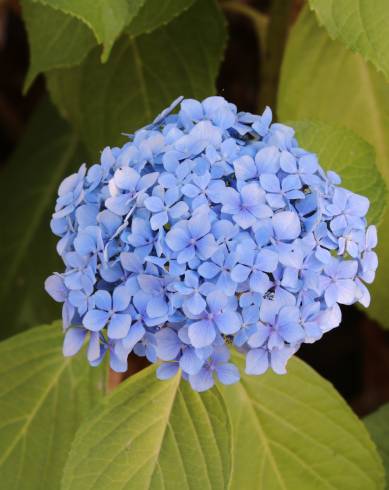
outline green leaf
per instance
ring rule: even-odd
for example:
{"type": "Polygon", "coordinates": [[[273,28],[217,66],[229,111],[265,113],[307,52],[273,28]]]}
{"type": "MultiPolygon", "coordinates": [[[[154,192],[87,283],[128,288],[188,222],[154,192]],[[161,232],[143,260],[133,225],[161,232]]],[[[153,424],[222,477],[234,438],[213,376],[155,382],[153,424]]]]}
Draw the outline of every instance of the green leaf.
{"type": "Polygon", "coordinates": [[[195,393],[186,382],[180,382],[179,374],[167,381],[157,380],[154,366],[142,371],[121,384],[110,396],[106,397],[77,433],[65,469],[62,490],[89,490],[181,489],[202,489],[206,490],[227,489],[230,473],[230,424],[226,408],[217,387],[203,394],[195,393]]]}
{"type": "MultiPolygon", "coordinates": [[[[233,431],[233,466],[230,490],[252,489],[281,490],[319,490],[323,489],[356,490],[382,489],[384,477],[382,463],[364,426],[331,385],[300,360],[294,357],[288,363],[288,374],[281,376],[269,372],[259,377],[243,375],[241,381],[235,385],[221,388],[231,415],[233,431]]],[[[243,373],[244,365],[243,356],[236,353],[233,359],[243,373]]]]}
{"type": "Polygon", "coordinates": [[[327,30],[332,39],[338,39],[351,49],[359,53],[367,60],[374,64],[376,68],[384,73],[387,78],[389,78],[389,38],[387,34],[387,28],[389,21],[389,2],[386,0],[309,0],[311,8],[315,11],[320,24],[324,26],[327,30]]]}
{"type": "Polygon", "coordinates": [[[224,20],[219,9],[213,0],[198,0],[192,7],[166,26],[133,39],[123,37],[115,46],[108,62],[104,65],[99,64],[98,53],[95,49],[78,68],[54,71],[48,75],[48,84],[52,98],[65,116],[69,118],[78,129],[91,154],[95,158],[99,150],[106,145],[122,144],[128,139],[120,133],[133,131],[152,120],[160,111],[180,95],[190,97],[203,98],[215,92],[215,82],[224,47],[226,37],[224,20]]]}
{"type": "Polygon", "coordinates": [[[144,33],[149,33],[155,29],[170,22],[174,18],[190,7],[194,2],[194,0],[164,0],[162,4],[160,0],[145,0],[137,15],[132,20],[126,30],[130,35],[134,37],[144,33]]]}
{"type": "Polygon", "coordinates": [[[123,31],[125,27],[134,17],[145,0],[47,0],[33,0],[61,11],[78,19],[85,23],[91,30],[94,34],[98,43],[103,45],[103,51],[102,60],[106,61],[114,43],[123,31]]]}
{"type": "Polygon", "coordinates": [[[386,208],[388,193],[386,185],[375,163],[375,152],[373,147],[358,136],[352,130],[317,121],[300,121],[289,123],[296,131],[296,136],[301,146],[306,149],[316,153],[323,168],[337,172],[342,178],[342,186],[369,198],[370,202],[368,217],[370,223],[378,224],[386,208]]]}
{"type": "Polygon", "coordinates": [[[389,489],[389,403],[379,408],[377,411],[364,418],[364,421],[371,436],[377,447],[383,461],[386,472],[386,489],[389,489]]]}
{"type": "MultiPolygon", "coordinates": [[[[378,167],[389,186],[389,86],[384,77],[365,62],[361,56],[346,49],[341,43],[331,40],[325,30],[318,27],[314,14],[306,8],[302,12],[290,35],[283,63],[278,102],[278,114],[282,120],[321,120],[350,128],[375,147],[378,167]]],[[[386,210],[379,229],[379,242],[377,250],[379,257],[379,265],[375,282],[368,287],[372,294],[372,302],[367,312],[384,326],[389,327],[389,318],[387,314],[387,305],[389,301],[389,290],[386,285],[389,274],[389,211],[386,210]]]]}
{"type": "Polygon", "coordinates": [[[55,68],[66,67],[79,64],[96,43],[93,34],[85,24],[74,17],[67,15],[61,11],[27,0],[22,1],[23,11],[23,18],[25,22],[28,35],[30,50],[30,64],[25,83],[25,91],[29,88],[37,75],[42,72],[55,68]]]}
{"type": "Polygon", "coordinates": [[[63,337],[61,322],[55,324],[38,327],[0,343],[0,471],[2,488],[9,490],[24,490],[59,489],[63,469],[75,432],[90,410],[101,398],[105,390],[105,375],[102,369],[91,369],[84,356],[64,359],[61,346],[63,337]]]}
{"type": "Polygon", "coordinates": [[[51,272],[64,268],[57,255],[55,246],[57,240],[50,231],[49,224],[59,183],[68,174],[81,165],[84,157],[77,138],[64,121],[58,117],[53,107],[46,102],[38,110],[31,120],[29,127],[18,148],[2,172],[1,181],[2,205],[0,211],[1,240],[0,245],[0,269],[2,273],[2,279],[0,283],[0,309],[2,317],[2,327],[0,331],[0,337],[3,338],[31,326],[58,318],[60,311],[59,305],[52,300],[44,290],[44,280],[51,272]]]}

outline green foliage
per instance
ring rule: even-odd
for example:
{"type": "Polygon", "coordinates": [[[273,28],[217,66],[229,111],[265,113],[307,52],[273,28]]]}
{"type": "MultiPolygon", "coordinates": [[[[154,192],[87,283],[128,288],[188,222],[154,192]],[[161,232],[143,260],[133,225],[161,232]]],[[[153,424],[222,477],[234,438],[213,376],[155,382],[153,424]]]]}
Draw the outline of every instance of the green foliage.
{"type": "Polygon", "coordinates": [[[351,49],[359,53],[367,60],[373,63],[376,68],[384,73],[387,78],[389,78],[389,38],[387,34],[387,28],[389,21],[389,4],[387,0],[309,0],[311,8],[316,12],[320,24],[324,26],[327,30],[332,39],[338,39],[351,49]]]}
{"type": "Polygon", "coordinates": [[[89,28],[83,23],[74,17],[64,14],[61,10],[56,10],[38,3],[34,3],[28,0],[22,1],[23,9],[23,18],[25,22],[29,39],[30,51],[30,64],[28,73],[25,82],[25,89],[29,87],[39,73],[55,68],[72,66],[80,63],[95,44],[95,40],[93,35],[89,28]],[[44,21],[44,29],[41,27],[44,21]]]}
{"type": "MultiPolygon", "coordinates": [[[[105,395],[105,368],[91,369],[82,355],[64,359],[61,350],[63,336],[59,322],[30,330],[0,343],[0,486],[10,490],[103,490],[150,489],[309,490],[313,489],[366,490],[384,488],[383,465],[367,431],[330,384],[295,357],[290,363],[287,377],[268,373],[260,377],[245,376],[236,386],[217,387],[203,394],[195,393],[179,376],[164,382],[155,379],[155,365],[126,380],[113,394],[105,395]]],[[[49,222],[57,189],[61,180],[88,158],[95,159],[103,146],[122,144],[127,138],[120,133],[133,131],[150,121],[177,96],[204,98],[215,92],[215,82],[226,42],[226,23],[215,0],[21,0],[30,44],[31,62],[25,85],[29,86],[38,74],[44,71],[51,97],[62,115],[72,124],[72,130],[46,101],[32,119],[23,141],[2,174],[3,205],[0,212],[1,241],[0,245],[2,337],[58,316],[59,310],[43,289],[43,281],[59,264],[49,222]]],[[[385,36],[389,10],[385,0],[309,0],[326,31],[318,26],[315,15],[305,8],[291,33],[282,69],[278,108],[280,120],[291,120],[301,145],[318,154],[322,166],[340,173],[345,187],[370,198],[369,221],[382,222],[379,235],[380,268],[372,292],[372,316],[388,326],[386,277],[389,273],[389,211],[385,209],[389,179],[389,84],[366,60],[389,77],[389,39],[385,36]]],[[[364,419],[388,469],[389,406],[364,419]]],[[[248,15],[262,35],[267,20],[247,5],[226,2],[228,11],[248,15]]],[[[243,358],[235,353],[235,362],[244,370],[243,358]]]]}
{"type": "Polygon", "coordinates": [[[125,27],[135,16],[145,0],[117,0],[113,1],[109,0],[32,0],[59,10],[84,22],[92,31],[98,43],[103,45],[103,51],[102,60],[107,61],[110,51],[114,43],[123,31],[125,27]]]}
{"type": "Polygon", "coordinates": [[[344,187],[369,198],[370,204],[368,219],[371,223],[379,223],[387,204],[387,187],[376,165],[374,148],[350,130],[345,128],[334,126],[324,122],[314,121],[301,121],[289,123],[296,129],[296,135],[301,146],[317,154],[324,169],[336,171],[341,177],[344,187]]]}
{"type": "MultiPolygon", "coordinates": [[[[257,377],[243,375],[240,383],[222,389],[231,417],[233,429],[233,469],[230,489],[303,490],[322,489],[363,490],[383,488],[383,468],[379,457],[366,429],[331,385],[300,360],[293,358],[288,365],[288,375],[282,376],[270,373],[257,377]]],[[[234,354],[234,361],[244,370],[244,361],[242,355],[234,354]]]]}
{"type": "Polygon", "coordinates": [[[386,489],[389,489],[389,403],[381,407],[375,412],[364,418],[364,421],[371,436],[377,447],[383,461],[386,472],[386,489]]]}
{"type": "Polygon", "coordinates": [[[43,321],[48,322],[60,316],[60,308],[45,292],[43,286],[45,278],[60,266],[55,247],[57,241],[50,231],[49,224],[59,183],[67,175],[80,166],[83,160],[83,153],[77,138],[64,121],[60,119],[51,105],[46,100],[37,111],[31,121],[28,129],[16,152],[6,166],[1,176],[1,191],[3,198],[0,214],[0,225],[2,237],[0,243],[0,269],[2,273],[2,280],[0,284],[0,307],[3,327],[0,331],[0,339],[43,321]]]}
{"type": "Polygon", "coordinates": [[[115,1],[113,10],[105,0],[95,3],[91,6],[87,0],[70,2],[51,0],[23,0],[23,18],[25,22],[30,44],[30,66],[25,82],[25,89],[29,88],[37,75],[42,72],[46,72],[55,68],[69,67],[80,64],[88,53],[96,43],[103,43],[105,48],[102,61],[107,61],[114,42],[124,30],[133,38],[143,33],[148,33],[170,21],[192,5],[195,0],[164,0],[162,7],[159,0],[123,0],[115,1]],[[42,30],[42,22],[46,26],[42,30]]]}
{"type": "Polygon", "coordinates": [[[215,82],[225,43],[225,27],[222,15],[213,0],[198,0],[193,6],[167,25],[147,34],[134,38],[124,37],[116,44],[107,64],[100,64],[98,48],[94,50],[79,67],[54,71],[48,74],[48,85],[52,98],[61,111],[77,128],[91,155],[95,158],[104,145],[124,144],[126,137],[120,134],[135,130],[153,119],[157,113],[172,102],[179,95],[202,98],[215,92],[215,82]]]}
{"type": "Polygon", "coordinates": [[[193,392],[187,383],[181,383],[179,375],[163,383],[155,377],[155,367],[149,367],[129,379],[101,402],[87,422],[82,425],[75,438],[64,473],[62,490],[90,490],[174,489],[226,489],[229,481],[231,461],[230,423],[222,397],[216,388],[204,394],[193,392]]]}
{"type": "Polygon", "coordinates": [[[195,0],[164,0],[162,4],[160,0],[145,0],[137,15],[129,24],[126,30],[132,37],[134,37],[144,33],[149,33],[161,26],[166,24],[191,6],[195,0]]]}
{"type": "Polygon", "coordinates": [[[318,119],[345,126],[350,128],[375,147],[381,172],[389,180],[389,140],[386,136],[389,132],[389,86],[382,75],[378,73],[358,55],[347,50],[341,43],[331,40],[324,29],[319,28],[314,15],[306,8],[301,13],[291,32],[284,59],[278,97],[278,111],[281,120],[318,119]]]}
{"type": "Polygon", "coordinates": [[[54,324],[38,327],[0,343],[0,463],[1,487],[8,490],[22,490],[59,489],[62,472],[75,432],[90,410],[105,393],[105,376],[102,369],[91,369],[85,362],[83,357],[63,359],[61,346],[63,337],[60,322],[54,324]]]}
{"type": "MultiPolygon", "coordinates": [[[[388,186],[389,183],[389,85],[382,75],[378,73],[359,56],[346,49],[341,43],[331,40],[324,29],[319,28],[315,19],[315,15],[306,8],[301,14],[291,32],[284,59],[278,99],[278,114],[282,120],[301,120],[308,119],[321,120],[347,127],[353,130],[374,147],[377,154],[377,164],[388,186]]],[[[388,296],[387,279],[389,272],[389,211],[385,211],[379,230],[379,242],[377,250],[379,257],[379,265],[375,281],[369,288],[372,295],[372,302],[367,312],[384,326],[389,327],[389,321],[387,313],[388,296]]]]}

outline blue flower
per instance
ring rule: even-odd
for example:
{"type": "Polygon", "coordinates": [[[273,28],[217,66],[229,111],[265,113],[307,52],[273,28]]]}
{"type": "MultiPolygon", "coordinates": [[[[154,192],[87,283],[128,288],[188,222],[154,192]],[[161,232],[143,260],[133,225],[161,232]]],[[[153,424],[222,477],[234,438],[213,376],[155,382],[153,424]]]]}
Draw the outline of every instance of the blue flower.
{"type": "Polygon", "coordinates": [[[332,218],[330,222],[330,229],[338,236],[348,227],[365,229],[365,223],[363,219],[367,212],[369,207],[369,202],[367,198],[351,193],[351,192],[341,188],[336,188],[334,191],[333,199],[331,203],[326,206],[326,211],[332,218]]]}
{"type": "MultiPolygon", "coordinates": [[[[242,322],[241,327],[234,339],[234,344],[239,347],[242,347],[250,338],[254,336],[260,328],[259,315],[259,308],[253,305],[242,309],[242,322]]],[[[263,345],[268,336],[268,332],[266,330],[266,338],[259,345],[263,345]]],[[[265,331],[265,328],[261,329],[265,331]]]]}
{"type": "Polygon", "coordinates": [[[97,332],[107,325],[107,333],[109,338],[114,339],[123,339],[127,334],[131,325],[132,320],[131,316],[127,311],[130,300],[130,296],[126,287],[122,286],[118,286],[111,295],[109,292],[102,290],[97,291],[94,296],[94,300],[95,308],[89,310],[86,314],[83,320],[84,326],[89,330],[97,332]]]}
{"type": "Polygon", "coordinates": [[[211,227],[208,216],[199,212],[189,220],[180,222],[173,227],[166,235],[166,242],[170,249],[176,253],[178,263],[184,263],[189,261],[197,255],[203,259],[208,259],[216,250],[215,240],[213,235],[210,233],[211,227]]]}
{"type": "Polygon", "coordinates": [[[290,201],[294,199],[304,199],[305,195],[301,190],[302,185],[298,180],[294,181],[286,177],[280,182],[279,178],[275,174],[269,173],[264,173],[260,175],[260,183],[262,188],[267,192],[266,199],[269,205],[274,209],[280,209],[290,205],[290,201]]]}
{"type": "MultiPolygon", "coordinates": [[[[316,259],[323,263],[328,263],[331,259],[331,255],[330,251],[336,249],[337,243],[336,237],[330,231],[325,223],[320,223],[314,231],[306,235],[302,240],[309,248],[310,251],[314,253],[316,259]]],[[[346,243],[343,248],[343,252],[346,248],[346,243]]],[[[339,246],[341,246],[341,241],[339,241],[339,246]]]]}
{"type": "Polygon", "coordinates": [[[324,268],[324,273],[320,278],[320,286],[321,286],[326,304],[330,307],[336,303],[345,304],[351,304],[355,302],[356,294],[356,286],[354,280],[357,274],[358,266],[357,261],[351,260],[342,261],[333,257],[324,268]]]}
{"type": "Polygon", "coordinates": [[[81,255],[74,251],[72,252],[67,252],[64,256],[64,262],[67,267],[67,270],[64,274],[64,283],[67,288],[71,290],[78,290],[82,289],[89,294],[93,291],[93,287],[95,280],[95,276],[96,264],[90,262],[89,257],[81,255]]]}
{"type": "Polygon", "coordinates": [[[197,315],[204,311],[206,304],[204,297],[206,295],[206,291],[203,292],[204,286],[199,284],[199,278],[198,274],[190,270],[185,273],[185,278],[183,282],[179,282],[175,283],[173,287],[179,294],[183,299],[182,303],[184,308],[186,308],[193,315],[197,315]]]}
{"type": "Polygon", "coordinates": [[[228,296],[234,295],[237,289],[237,283],[240,282],[235,280],[232,273],[234,267],[237,261],[235,252],[230,253],[226,250],[219,248],[213,255],[210,261],[204,262],[198,267],[199,274],[205,279],[214,281],[217,287],[221,290],[228,296]]]}
{"type": "Polygon", "coordinates": [[[265,373],[269,367],[277,374],[286,374],[286,364],[289,358],[296,352],[292,347],[284,347],[279,349],[277,348],[270,350],[262,348],[254,349],[249,350],[246,357],[246,364],[245,373],[252,375],[259,375],[265,373]]]}
{"type": "Polygon", "coordinates": [[[243,229],[251,228],[258,220],[272,216],[272,210],[265,204],[266,199],[266,195],[259,185],[255,183],[244,185],[240,190],[240,192],[232,188],[226,188],[221,195],[222,208],[222,212],[232,215],[232,219],[243,229]]]}
{"type": "Polygon", "coordinates": [[[224,346],[220,346],[215,348],[213,353],[208,361],[207,361],[197,374],[189,375],[189,381],[193,389],[200,392],[210,389],[215,384],[214,376],[216,375],[220,382],[227,385],[235,383],[240,379],[239,371],[234,364],[227,362],[230,356],[228,349],[224,346]]]}
{"type": "Polygon", "coordinates": [[[208,201],[214,202],[218,202],[218,195],[224,188],[224,182],[220,180],[211,180],[211,176],[208,171],[201,175],[193,175],[191,181],[182,187],[182,193],[187,197],[191,199],[192,205],[192,209],[194,210],[205,204],[208,205],[208,201]]]}
{"type": "Polygon", "coordinates": [[[370,303],[370,295],[366,285],[373,281],[378,264],[376,252],[377,236],[375,226],[367,226],[368,200],[340,186],[340,177],[321,168],[316,156],[299,147],[292,128],[272,121],[272,113],[268,107],[261,116],[238,111],[236,106],[217,96],[200,101],[178,98],[149,124],[135,132],[121,148],[104,148],[99,162],[87,169],[85,165],[61,183],[50,227],[58,238],[57,251],[64,263],[64,270],[49,277],[44,287],[55,301],[62,303],[62,315],[65,334],[63,351],[66,356],[75,355],[87,342],[86,357],[93,367],[109,356],[111,369],[125,372],[130,352],[159,364],[157,378],[166,379],[179,373],[197,392],[211,388],[217,379],[226,385],[239,380],[239,371],[229,360],[228,342],[246,355],[246,374],[262,374],[268,369],[284,375],[288,360],[302,344],[315,342],[342,321],[339,304],[370,303]]]}
{"type": "Polygon", "coordinates": [[[283,180],[287,181],[290,178],[294,183],[297,179],[300,189],[304,184],[309,185],[319,185],[321,181],[320,177],[317,173],[319,169],[316,155],[308,153],[297,158],[294,155],[287,151],[282,151],[280,158],[280,166],[283,171],[290,175],[283,180]]]}
{"type": "MultiPolygon", "coordinates": [[[[174,279],[164,278],[146,274],[140,274],[138,277],[138,282],[141,289],[147,296],[146,312],[149,318],[149,325],[157,325],[167,320],[169,313],[171,313],[171,307],[169,303],[169,285],[172,291],[172,287],[171,285],[174,279]]],[[[171,291],[170,295],[172,295],[171,291]]]]}
{"type": "Polygon", "coordinates": [[[171,220],[177,220],[187,213],[188,207],[186,203],[180,200],[180,193],[177,187],[166,190],[166,193],[162,187],[156,187],[153,192],[152,196],[145,199],[144,204],[147,209],[153,213],[153,215],[150,220],[151,228],[154,230],[158,230],[171,220]]]}
{"type": "Polygon", "coordinates": [[[272,273],[276,270],[278,263],[278,255],[270,249],[264,248],[258,252],[249,249],[243,244],[237,248],[238,263],[231,272],[231,278],[238,283],[242,283],[249,279],[249,286],[252,291],[264,294],[271,287],[271,282],[267,273],[272,273]]]}
{"type": "Polygon", "coordinates": [[[199,315],[199,319],[189,325],[188,334],[193,346],[197,348],[205,347],[211,345],[214,341],[218,333],[229,335],[238,332],[240,325],[240,320],[239,316],[234,310],[229,303],[228,297],[220,291],[213,291],[208,294],[206,298],[207,306],[206,310],[199,315]]]}
{"type": "Polygon", "coordinates": [[[374,280],[376,270],[378,266],[378,259],[377,255],[373,250],[377,244],[377,232],[376,227],[372,225],[368,227],[366,232],[365,241],[362,254],[360,260],[360,268],[359,277],[368,283],[372,283],[374,280]]]}
{"type": "Polygon", "coordinates": [[[82,165],[78,172],[64,179],[58,190],[58,197],[55,209],[55,213],[53,215],[53,220],[58,220],[70,215],[82,201],[84,194],[83,185],[86,172],[86,166],[82,165]]]}
{"type": "Polygon", "coordinates": [[[154,184],[158,177],[158,173],[147,174],[141,177],[137,171],[128,167],[117,169],[110,183],[110,192],[112,197],[107,198],[105,202],[107,209],[120,216],[126,215],[135,204],[135,199],[138,198],[141,192],[146,190],[154,184]]]}
{"type": "Polygon", "coordinates": [[[218,151],[212,146],[208,146],[205,153],[207,158],[210,163],[210,169],[212,177],[217,179],[231,173],[232,169],[231,163],[235,160],[239,153],[239,147],[236,142],[233,138],[228,138],[221,143],[219,151],[218,151]]]}
{"type": "Polygon", "coordinates": [[[123,237],[125,241],[131,245],[134,249],[134,253],[138,254],[142,258],[148,256],[152,250],[154,245],[158,238],[153,232],[150,225],[149,221],[136,217],[134,217],[131,224],[131,229],[129,230],[127,235],[123,237]]]}

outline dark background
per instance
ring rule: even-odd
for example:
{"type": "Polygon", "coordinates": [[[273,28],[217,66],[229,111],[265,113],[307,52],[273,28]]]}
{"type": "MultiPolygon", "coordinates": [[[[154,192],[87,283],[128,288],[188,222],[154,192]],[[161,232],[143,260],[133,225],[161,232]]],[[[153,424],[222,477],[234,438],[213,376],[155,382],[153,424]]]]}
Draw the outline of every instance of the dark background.
{"type": "MultiPolygon", "coordinates": [[[[343,321],[340,327],[326,334],[322,340],[312,345],[304,345],[299,352],[300,356],[333,384],[359,415],[365,415],[389,400],[389,331],[385,331],[358,309],[354,307],[343,308],[343,321]]],[[[28,44],[17,0],[0,2],[0,182],[4,187],[8,184],[1,179],[1,171],[24,131],[29,118],[35,107],[46,94],[43,77],[39,77],[26,95],[22,96],[22,86],[28,63],[28,44]]],[[[260,81],[263,77],[263,67],[260,62],[259,49],[257,38],[250,22],[242,14],[226,12],[229,24],[230,38],[218,81],[218,92],[243,110],[257,112],[265,93],[260,81]]],[[[290,2],[290,24],[297,15],[302,1],[290,2]]],[[[267,1],[253,2],[265,14],[269,7],[267,1]]],[[[134,371],[144,363],[134,360],[131,367],[134,371]]]]}

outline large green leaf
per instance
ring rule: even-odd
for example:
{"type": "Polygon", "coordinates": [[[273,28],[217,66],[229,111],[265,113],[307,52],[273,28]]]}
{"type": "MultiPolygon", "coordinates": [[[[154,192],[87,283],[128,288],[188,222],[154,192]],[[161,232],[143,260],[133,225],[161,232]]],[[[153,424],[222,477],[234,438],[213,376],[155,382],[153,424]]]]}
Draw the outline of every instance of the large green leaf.
{"type": "Polygon", "coordinates": [[[389,2],[385,0],[309,0],[311,8],[315,11],[321,25],[325,26],[332,39],[338,39],[348,46],[352,50],[358,52],[367,60],[373,63],[377,69],[381,71],[389,78],[389,38],[387,34],[387,28],[389,21],[389,2]]]}
{"type": "Polygon", "coordinates": [[[103,45],[103,61],[107,60],[111,49],[114,43],[129,22],[135,17],[145,0],[47,0],[32,0],[59,10],[80,20],[86,24],[94,34],[98,43],[103,45]]]}
{"type": "Polygon", "coordinates": [[[105,391],[105,374],[103,369],[92,369],[83,356],[64,359],[61,348],[63,336],[60,321],[54,324],[35,328],[0,343],[0,464],[1,488],[8,490],[59,490],[63,469],[75,432],[90,410],[100,399],[105,391]]]}
{"type": "Polygon", "coordinates": [[[164,0],[161,4],[161,0],[145,0],[145,1],[135,18],[130,23],[126,31],[132,36],[136,36],[147,32],[148,33],[161,26],[168,23],[175,17],[191,6],[194,2],[194,0],[164,0]]]}
{"type": "Polygon", "coordinates": [[[2,205],[0,209],[0,227],[1,231],[0,252],[0,269],[2,273],[2,279],[0,283],[0,307],[2,322],[0,338],[4,338],[25,328],[44,322],[52,321],[60,316],[60,308],[46,293],[43,286],[45,278],[54,271],[63,268],[55,250],[56,241],[49,228],[50,216],[53,211],[58,185],[65,175],[70,173],[83,162],[83,155],[77,139],[66,123],[60,119],[51,105],[45,102],[33,117],[28,129],[17,150],[1,173],[2,205]]]}
{"type": "MultiPolygon", "coordinates": [[[[259,377],[243,375],[239,384],[221,388],[231,415],[233,431],[233,468],[230,490],[319,490],[323,489],[354,490],[382,490],[384,477],[381,461],[364,426],[331,385],[300,360],[294,357],[288,363],[288,373],[284,376],[268,373],[259,377]]],[[[234,354],[234,360],[243,372],[244,362],[240,354],[234,354]]]]}
{"type": "Polygon", "coordinates": [[[93,35],[91,31],[85,24],[74,17],[66,14],[59,10],[33,2],[29,0],[22,1],[23,11],[23,18],[25,22],[28,34],[30,53],[30,63],[28,72],[25,83],[25,87],[27,90],[35,78],[40,73],[54,68],[65,67],[79,64],[96,43],[93,35]]]}
{"type": "MultiPolygon", "coordinates": [[[[80,64],[81,62],[96,43],[96,39],[88,25],[77,17],[57,8],[57,3],[52,4],[55,8],[50,7],[50,2],[37,3],[37,0],[23,0],[23,18],[25,22],[28,34],[30,49],[30,64],[25,83],[25,89],[28,89],[38,74],[56,68],[68,67],[80,64]],[[44,23],[45,28],[41,29],[44,23]]],[[[160,0],[137,0],[129,3],[131,12],[129,17],[130,23],[126,30],[133,37],[146,32],[150,32],[162,25],[166,24],[192,5],[195,0],[165,0],[162,6],[160,0]]]]}
{"type": "Polygon", "coordinates": [[[150,367],[137,374],[122,384],[98,406],[88,421],[83,424],[76,436],[65,469],[62,490],[114,490],[157,489],[176,490],[197,489],[222,490],[227,488],[230,475],[230,457],[231,447],[229,418],[222,398],[217,388],[203,394],[195,393],[186,382],[180,382],[179,375],[170,380],[162,382],[155,377],[155,367],[150,367]]]}
{"type": "MultiPolygon", "coordinates": [[[[346,49],[340,42],[332,41],[324,29],[319,28],[314,15],[306,8],[302,12],[290,35],[283,64],[278,102],[278,114],[282,120],[302,120],[306,119],[323,120],[350,128],[375,147],[377,155],[377,164],[388,185],[389,181],[389,86],[384,77],[365,62],[361,56],[346,49]]],[[[372,293],[372,303],[367,313],[384,325],[389,326],[389,318],[387,314],[387,307],[389,300],[389,290],[386,285],[389,274],[389,212],[386,211],[379,230],[379,244],[377,250],[380,262],[375,282],[369,288],[372,293]]]]}
{"type": "Polygon", "coordinates": [[[356,193],[367,196],[370,201],[370,207],[368,215],[369,222],[378,224],[385,210],[387,203],[387,187],[376,165],[374,148],[350,130],[323,122],[315,121],[300,121],[290,123],[295,128],[298,141],[303,148],[314,152],[318,155],[321,165],[327,170],[333,170],[342,176],[342,185],[356,193]]]}
{"type": "Polygon", "coordinates": [[[100,65],[97,50],[93,51],[80,66],[72,69],[53,71],[48,77],[49,88],[53,99],[60,108],[62,113],[76,125],[91,154],[96,157],[98,150],[105,146],[123,143],[127,139],[120,133],[133,131],[152,120],[160,110],[167,106],[179,95],[201,98],[212,94],[215,90],[215,81],[225,42],[225,27],[223,18],[214,0],[197,0],[193,6],[167,25],[148,34],[132,39],[123,37],[115,46],[108,62],[104,65],[100,65]]]}
{"type": "Polygon", "coordinates": [[[364,421],[369,431],[372,438],[376,444],[384,465],[386,472],[386,489],[389,489],[389,403],[379,408],[377,411],[364,418],[364,421]]]}

